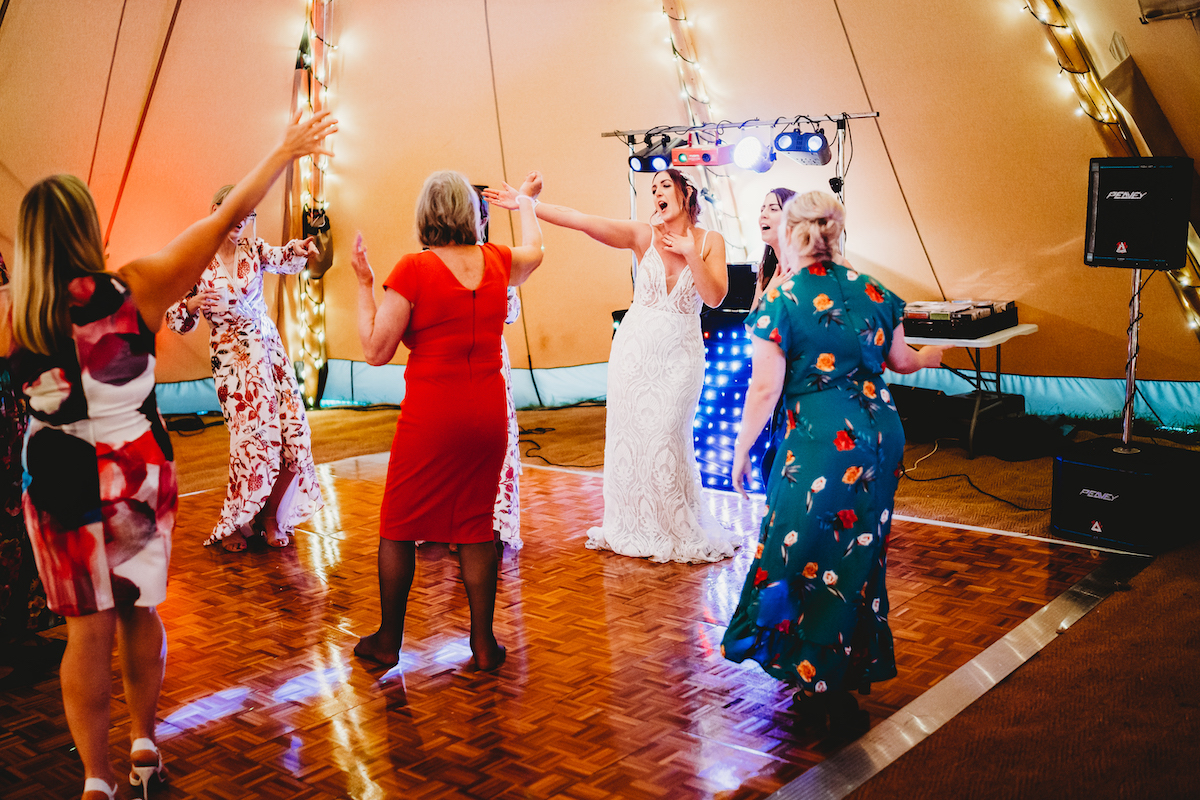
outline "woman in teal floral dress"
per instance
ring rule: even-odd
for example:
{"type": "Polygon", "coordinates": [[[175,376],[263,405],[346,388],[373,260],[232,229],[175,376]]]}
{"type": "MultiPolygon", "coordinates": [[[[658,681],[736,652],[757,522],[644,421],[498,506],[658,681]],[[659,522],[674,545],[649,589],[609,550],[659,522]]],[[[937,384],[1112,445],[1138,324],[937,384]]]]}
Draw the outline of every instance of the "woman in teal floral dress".
{"type": "Polygon", "coordinates": [[[722,645],[724,657],[734,661],[755,660],[771,675],[799,688],[795,700],[802,719],[822,725],[827,714],[834,734],[856,737],[870,725],[848,691],[896,676],[885,583],[887,541],[905,434],[882,374],[885,364],[901,374],[940,364],[943,347],[928,347],[916,352],[904,343],[902,323],[903,301],[873,279],[844,266],[838,243],[844,226],[844,207],[826,192],[812,192],[790,199],[784,211],[784,265],[767,290],[764,304],[746,320],[754,342],[752,381],[747,395],[733,463],[733,483],[741,494],[750,468],[748,452],[783,392],[787,422],[766,487],[767,509],[756,554],[722,645]]]}

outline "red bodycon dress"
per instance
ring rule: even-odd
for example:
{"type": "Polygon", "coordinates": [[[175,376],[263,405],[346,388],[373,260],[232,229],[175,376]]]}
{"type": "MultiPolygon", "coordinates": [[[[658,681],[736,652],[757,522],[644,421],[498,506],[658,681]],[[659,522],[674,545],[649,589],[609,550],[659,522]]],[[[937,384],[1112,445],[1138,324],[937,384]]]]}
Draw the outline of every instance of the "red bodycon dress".
{"type": "Polygon", "coordinates": [[[500,345],[506,310],[506,292],[511,272],[511,251],[503,245],[483,244],[484,277],[476,290],[465,289],[438,256],[428,251],[403,257],[383,284],[413,303],[412,315],[403,342],[411,350],[405,372],[405,394],[391,452],[381,515],[381,538],[402,541],[419,540],[473,544],[493,540],[493,507],[507,442],[507,418],[500,345]]]}

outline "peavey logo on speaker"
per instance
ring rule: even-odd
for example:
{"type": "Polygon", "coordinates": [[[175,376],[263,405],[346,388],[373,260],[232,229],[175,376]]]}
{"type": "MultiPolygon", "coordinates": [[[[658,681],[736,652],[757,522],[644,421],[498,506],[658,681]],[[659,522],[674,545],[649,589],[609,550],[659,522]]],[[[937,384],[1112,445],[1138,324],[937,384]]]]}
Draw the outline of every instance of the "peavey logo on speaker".
{"type": "Polygon", "coordinates": [[[1080,491],[1080,495],[1095,499],[1099,499],[1111,502],[1117,499],[1119,494],[1101,492],[1085,488],[1080,491]]]}
{"type": "Polygon", "coordinates": [[[1144,191],[1110,191],[1105,199],[1112,200],[1141,200],[1149,193],[1144,191]]]}

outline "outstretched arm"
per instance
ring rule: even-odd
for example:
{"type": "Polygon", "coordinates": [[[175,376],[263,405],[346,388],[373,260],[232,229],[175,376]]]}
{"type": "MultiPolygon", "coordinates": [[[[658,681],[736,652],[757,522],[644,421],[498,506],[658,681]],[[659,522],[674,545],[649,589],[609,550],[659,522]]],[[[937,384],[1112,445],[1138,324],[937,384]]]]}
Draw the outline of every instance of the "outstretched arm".
{"type": "MultiPolygon", "coordinates": [[[[586,214],[564,206],[538,203],[535,210],[537,218],[558,226],[581,231],[603,244],[616,248],[631,249],[640,258],[650,243],[650,225],[633,220],[618,220],[586,214]]],[[[517,210],[517,190],[505,183],[503,190],[485,189],[484,195],[488,202],[509,210],[517,210]]]]}
{"type": "Polygon", "coordinates": [[[940,365],[944,352],[949,348],[945,346],[926,345],[919,350],[914,350],[906,343],[904,335],[903,324],[897,326],[894,332],[892,343],[886,358],[887,366],[895,372],[902,374],[909,374],[924,368],[936,367],[940,365]]]}
{"type": "Polygon", "coordinates": [[[540,228],[535,211],[537,197],[541,189],[541,175],[535,171],[528,174],[517,196],[518,208],[521,219],[522,242],[520,246],[512,248],[512,266],[509,286],[520,286],[543,261],[544,250],[540,228]]]}
{"type": "Polygon", "coordinates": [[[374,294],[374,273],[368,261],[361,231],[357,236],[352,252],[351,264],[359,283],[358,304],[358,325],[365,361],[374,366],[385,364],[394,356],[411,316],[412,304],[398,292],[386,288],[383,304],[377,309],[374,294]]]}
{"type": "Polygon", "coordinates": [[[158,252],[131,262],[118,271],[119,276],[129,286],[140,314],[147,326],[156,331],[160,326],[165,312],[195,284],[234,224],[245,217],[265,195],[277,177],[293,159],[312,154],[332,155],[321,145],[324,137],[336,131],[336,121],[326,112],[320,112],[302,123],[298,113],[286,129],[282,143],[237,184],[222,203],[209,215],[190,226],[158,252]]]}

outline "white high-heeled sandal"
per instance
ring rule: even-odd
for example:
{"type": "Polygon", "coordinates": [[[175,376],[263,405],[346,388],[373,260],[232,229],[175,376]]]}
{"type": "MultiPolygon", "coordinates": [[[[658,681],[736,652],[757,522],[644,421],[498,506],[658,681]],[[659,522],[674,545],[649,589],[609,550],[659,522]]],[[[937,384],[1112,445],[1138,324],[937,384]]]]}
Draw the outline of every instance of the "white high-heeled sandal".
{"type": "Polygon", "coordinates": [[[83,795],[92,792],[101,792],[110,800],[115,800],[119,785],[115,784],[110,785],[101,778],[86,778],[83,790],[83,795]]]}
{"type": "Polygon", "coordinates": [[[133,753],[141,751],[149,751],[154,753],[157,763],[152,765],[132,764],[129,780],[132,787],[143,787],[143,800],[148,800],[151,783],[161,784],[167,780],[167,773],[161,754],[153,741],[147,738],[139,738],[133,742],[131,749],[131,758],[133,753]]]}

